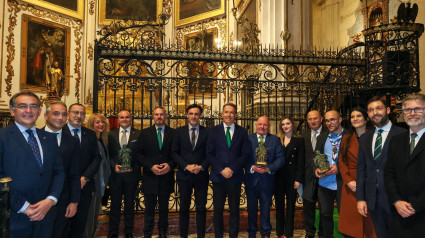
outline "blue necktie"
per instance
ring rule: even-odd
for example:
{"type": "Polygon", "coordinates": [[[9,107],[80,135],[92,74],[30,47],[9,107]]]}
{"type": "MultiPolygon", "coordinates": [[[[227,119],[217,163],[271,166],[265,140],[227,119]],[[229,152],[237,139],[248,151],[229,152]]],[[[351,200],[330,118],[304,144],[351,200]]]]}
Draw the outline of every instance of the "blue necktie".
{"type": "Polygon", "coordinates": [[[40,149],[36,139],[34,135],[32,130],[30,129],[29,129],[25,131],[29,134],[28,141],[28,142],[33,152],[34,157],[35,157],[37,162],[40,167],[42,167],[42,163],[40,149]]]}

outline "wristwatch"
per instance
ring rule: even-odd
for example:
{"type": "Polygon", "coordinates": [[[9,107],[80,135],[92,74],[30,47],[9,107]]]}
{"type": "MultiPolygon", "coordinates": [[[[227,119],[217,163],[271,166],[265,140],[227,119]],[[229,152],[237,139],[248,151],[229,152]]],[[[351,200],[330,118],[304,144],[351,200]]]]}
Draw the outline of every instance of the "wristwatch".
{"type": "Polygon", "coordinates": [[[84,176],[83,175],[83,179],[87,182],[91,181],[88,179],[90,178],[88,178],[84,176]]]}

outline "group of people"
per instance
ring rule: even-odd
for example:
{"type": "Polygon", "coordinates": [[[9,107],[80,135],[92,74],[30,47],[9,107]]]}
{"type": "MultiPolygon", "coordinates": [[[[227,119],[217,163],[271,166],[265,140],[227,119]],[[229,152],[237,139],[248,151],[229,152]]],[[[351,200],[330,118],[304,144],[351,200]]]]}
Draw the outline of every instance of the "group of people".
{"type": "Polygon", "coordinates": [[[274,195],[276,210],[276,232],[278,237],[293,237],[297,189],[302,189],[306,237],[315,237],[315,208],[318,201],[320,214],[319,237],[333,237],[334,226],[333,217],[335,200],[339,214],[338,230],[347,237],[420,237],[425,223],[425,176],[421,176],[425,163],[425,139],[421,139],[425,129],[425,96],[421,94],[407,95],[402,103],[402,112],[409,131],[394,125],[389,119],[390,108],[386,101],[378,97],[371,98],[366,109],[355,107],[351,113],[351,130],[342,127],[342,117],[337,110],[327,111],[323,116],[316,110],[309,111],[306,118],[309,129],[298,135],[291,117],[284,117],[279,124],[279,136],[270,134],[270,121],[265,115],[257,119],[255,133],[249,135],[246,129],[237,124],[237,105],[226,103],[222,109],[222,123],[208,129],[199,124],[204,109],[195,103],[186,108],[187,125],[174,129],[166,125],[167,113],[163,107],[156,107],[153,112],[154,125],[140,131],[132,127],[132,116],[129,110],[122,110],[117,115],[118,128],[110,131],[109,121],[103,114],[93,113],[84,125],[86,114],[84,105],[76,103],[68,107],[61,101],[49,102],[44,115],[46,126],[39,130],[34,126],[41,113],[40,100],[34,93],[25,91],[13,95],[10,101],[10,111],[16,122],[0,131],[0,177],[11,177],[11,206],[10,237],[22,238],[59,237],[94,237],[105,188],[109,185],[111,193],[109,224],[109,237],[118,237],[122,202],[124,200],[124,237],[133,237],[135,193],[140,180],[145,203],[143,232],[145,237],[153,236],[156,206],[159,214],[158,228],[159,238],[167,238],[169,198],[171,193],[176,192],[180,200],[180,237],[187,237],[189,228],[189,212],[193,194],[195,198],[197,237],[205,237],[207,192],[211,180],[213,193],[213,221],[215,237],[223,237],[224,229],[223,213],[227,199],[230,212],[228,232],[230,237],[238,237],[241,188],[244,183],[247,200],[249,237],[256,237],[258,229],[262,237],[271,237],[270,209],[274,195]],[[314,162],[314,156],[319,153],[326,156],[330,168],[322,171],[314,162]],[[260,212],[260,228],[257,227],[258,207],[260,212]],[[174,191],[175,177],[178,184],[178,191],[174,191]],[[178,172],[174,177],[175,166],[178,172]]]}

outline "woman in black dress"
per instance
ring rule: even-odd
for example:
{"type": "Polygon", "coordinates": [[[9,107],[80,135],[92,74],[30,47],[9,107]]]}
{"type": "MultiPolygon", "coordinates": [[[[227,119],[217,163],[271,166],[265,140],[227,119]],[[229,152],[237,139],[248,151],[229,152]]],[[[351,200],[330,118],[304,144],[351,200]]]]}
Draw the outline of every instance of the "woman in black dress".
{"type": "Polygon", "coordinates": [[[289,117],[284,117],[280,123],[280,136],[282,145],[285,147],[285,165],[276,172],[275,179],[275,194],[274,192],[276,211],[276,232],[278,237],[293,237],[294,223],[295,205],[297,197],[297,190],[303,181],[302,174],[303,169],[299,161],[304,161],[304,139],[298,136],[295,131],[295,126],[293,120],[289,117]],[[287,211],[285,220],[285,203],[287,211]],[[285,194],[286,196],[286,202],[285,199],[285,194]]]}

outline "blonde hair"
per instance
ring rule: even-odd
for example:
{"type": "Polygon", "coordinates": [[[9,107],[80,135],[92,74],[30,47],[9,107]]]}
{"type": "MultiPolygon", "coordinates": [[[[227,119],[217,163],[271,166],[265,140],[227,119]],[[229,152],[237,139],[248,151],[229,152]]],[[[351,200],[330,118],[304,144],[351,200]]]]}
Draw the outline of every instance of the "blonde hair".
{"type": "Polygon", "coordinates": [[[94,113],[89,116],[87,123],[87,128],[88,128],[95,131],[94,128],[94,123],[96,119],[96,118],[100,118],[105,124],[105,130],[100,134],[100,138],[105,146],[106,148],[108,145],[108,133],[110,129],[109,121],[108,120],[103,114],[99,113],[94,113]]]}

